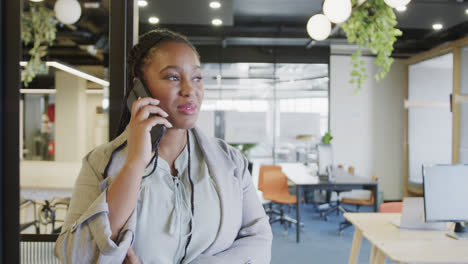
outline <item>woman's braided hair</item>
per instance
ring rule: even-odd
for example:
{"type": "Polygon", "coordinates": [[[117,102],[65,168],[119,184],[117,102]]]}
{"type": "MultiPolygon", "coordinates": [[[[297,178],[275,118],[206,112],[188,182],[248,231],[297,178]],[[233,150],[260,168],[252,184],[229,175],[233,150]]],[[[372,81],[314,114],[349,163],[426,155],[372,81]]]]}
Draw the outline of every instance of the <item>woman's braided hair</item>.
{"type": "Polygon", "coordinates": [[[192,48],[198,57],[200,57],[196,49],[190,41],[184,36],[178,33],[165,29],[154,29],[140,36],[138,44],[135,45],[129,53],[127,60],[127,75],[126,94],[123,101],[120,122],[116,136],[122,133],[125,129],[130,120],[131,115],[130,111],[127,107],[126,101],[133,86],[134,78],[139,78],[144,84],[146,81],[144,74],[143,69],[154,56],[153,56],[157,51],[157,47],[164,43],[171,42],[176,42],[183,43],[192,48]]]}

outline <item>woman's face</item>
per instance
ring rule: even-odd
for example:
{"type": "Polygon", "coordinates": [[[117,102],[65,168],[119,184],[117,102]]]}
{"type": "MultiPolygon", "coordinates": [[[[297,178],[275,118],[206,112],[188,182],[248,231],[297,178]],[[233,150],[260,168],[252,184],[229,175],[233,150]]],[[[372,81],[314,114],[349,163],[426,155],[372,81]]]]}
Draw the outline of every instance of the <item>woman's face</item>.
{"type": "Polygon", "coordinates": [[[169,115],[167,119],[175,128],[186,129],[193,128],[197,120],[204,94],[200,64],[199,60],[195,52],[187,44],[176,42],[167,42],[158,46],[157,49],[143,69],[145,77],[146,84],[153,97],[161,101],[159,105],[169,115]]]}

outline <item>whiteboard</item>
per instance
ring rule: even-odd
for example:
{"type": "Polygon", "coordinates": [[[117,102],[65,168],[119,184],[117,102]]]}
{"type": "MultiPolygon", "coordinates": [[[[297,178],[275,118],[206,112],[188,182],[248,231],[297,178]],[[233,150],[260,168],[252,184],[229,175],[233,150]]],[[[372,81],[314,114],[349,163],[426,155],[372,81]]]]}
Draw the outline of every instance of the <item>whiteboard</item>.
{"type": "Polygon", "coordinates": [[[225,140],[230,143],[256,143],[260,142],[265,141],[266,137],[266,112],[247,112],[225,111],[225,140]]]}
{"type": "Polygon", "coordinates": [[[296,136],[301,135],[310,135],[315,136],[318,140],[320,137],[320,113],[280,113],[280,137],[281,141],[292,141],[296,140],[296,136]]]}

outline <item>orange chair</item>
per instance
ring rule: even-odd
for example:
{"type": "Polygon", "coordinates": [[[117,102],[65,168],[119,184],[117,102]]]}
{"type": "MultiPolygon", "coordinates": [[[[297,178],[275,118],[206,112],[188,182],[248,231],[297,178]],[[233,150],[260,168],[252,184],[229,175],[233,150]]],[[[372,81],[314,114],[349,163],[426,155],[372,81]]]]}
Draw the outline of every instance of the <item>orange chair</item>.
{"type": "Polygon", "coordinates": [[[389,202],[385,203],[382,203],[379,208],[379,212],[384,213],[401,213],[402,211],[403,202],[389,202]]]}
{"type": "Polygon", "coordinates": [[[263,185],[264,173],[270,171],[280,171],[281,173],[281,167],[276,165],[261,165],[259,169],[259,176],[258,189],[262,191],[263,191],[263,185]]]}
{"type": "MultiPolygon", "coordinates": [[[[343,197],[340,202],[341,204],[345,204],[356,205],[356,211],[359,212],[360,207],[364,205],[370,206],[374,204],[375,200],[375,198],[374,193],[371,193],[369,198],[366,199],[352,198],[343,197]]],[[[351,225],[351,223],[346,220],[340,223],[340,225],[339,229],[340,235],[343,230],[351,225]]],[[[374,181],[374,182],[378,180],[375,174],[372,177],[372,181],[374,181]]],[[[347,212],[348,211],[343,208],[345,207],[340,208],[343,213],[347,212]]]]}
{"type": "MultiPolygon", "coordinates": [[[[287,178],[281,170],[271,169],[267,170],[260,174],[262,178],[262,185],[261,189],[263,193],[264,198],[269,200],[277,204],[281,205],[280,211],[280,215],[273,219],[270,219],[270,223],[273,223],[279,221],[284,225],[286,231],[286,223],[290,225],[293,224],[297,224],[297,220],[290,217],[284,214],[283,205],[294,205],[297,201],[297,197],[290,194],[289,189],[287,182],[287,178]]],[[[304,226],[301,222],[300,226],[304,226]]]]}
{"type": "Polygon", "coordinates": [[[276,165],[261,165],[259,169],[258,189],[261,193],[261,195],[263,199],[261,199],[263,204],[265,208],[265,211],[270,217],[271,218],[273,214],[280,215],[281,215],[281,211],[278,210],[273,208],[273,203],[269,200],[265,198],[264,191],[264,176],[265,172],[273,171],[277,171],[281,172],[281,167],[276,165]]]}

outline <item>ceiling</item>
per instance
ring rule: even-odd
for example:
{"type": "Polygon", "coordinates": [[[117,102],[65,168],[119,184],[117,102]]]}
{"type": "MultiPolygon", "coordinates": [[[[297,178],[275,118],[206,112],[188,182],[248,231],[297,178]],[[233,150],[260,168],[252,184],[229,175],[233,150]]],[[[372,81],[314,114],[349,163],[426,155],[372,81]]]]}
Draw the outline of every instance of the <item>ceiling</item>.
{"type": "MultiPolygon", "coordinates": [[[[325,41],[312,43],[306,32],[305,26],[311,15],[321,12],[321,1],[315,0],[221,0],[222,6],[218,11],[208,8],[209,0],[148,0],[148,6],[139,8],[139,29],[141,33],[156,27],[147,22],[149,16],[158,16],[161,20],[159,26],[167,27],[187,35],[198,47],[215,46],[225,49],[241,46],[256,47],[272,47],[276,46],[289,47],[294,51],[346,43],[344,34],[339,28],[325,41]],[[223,20],[223,26],[215,27],[211,25],[211,19],[216,17],[223,20]]],[[[468,0],[412,0],[405,12],[400,13],[396,11],[398,27],[404,32],[395,45],[394,57],[406,57],[467,35],[468,31],[468,0]],[[439,31],[432,30],[432,23],[443,23],[444,28],[439,31]]],[[[74,65],[107,65],[109,46],[109,0],[79,0],[82,6],[82,16],[76,24],[69,26],[59,24],[56,43],[49,50],[48,59],[61,61],[74,65]],[[96,8],[85,8],[91,3],[98,4],[96,8]]],[[[45,0],[43,4],[52,9],[56,0],[45,0]]],[[[29,2],[24,0],[24,10],[28,10],[29,2]]],[[[28,57],[27,46],[24,50],[24,58],[28,57]]]]}

